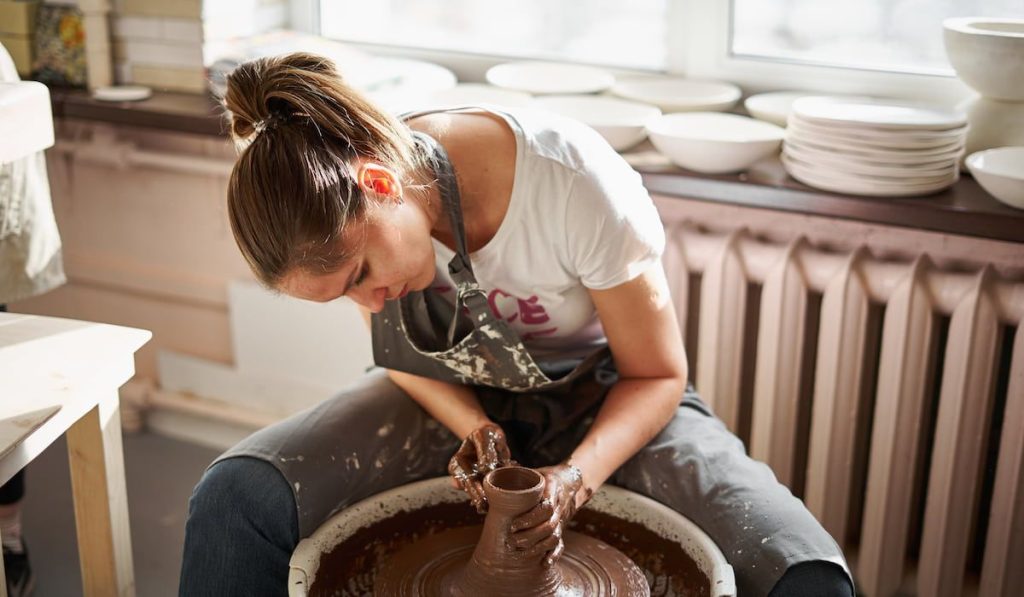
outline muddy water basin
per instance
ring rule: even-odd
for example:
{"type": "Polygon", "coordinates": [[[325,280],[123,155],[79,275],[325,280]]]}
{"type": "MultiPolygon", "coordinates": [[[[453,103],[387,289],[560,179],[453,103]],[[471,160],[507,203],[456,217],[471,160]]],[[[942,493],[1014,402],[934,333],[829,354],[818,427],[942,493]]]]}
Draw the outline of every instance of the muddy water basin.
{"type": "MultiPolygon", "coordinates": [[[[447,478],[436,478],[407,485],[371,497],[345,509],[326,521],[312,536],[300,542],[290,561],[289,593],[292,597],[335,596],[372,596],[376,572],[394,553],[425,536],[456,527],[481,526],[484,517],[475,512],[461,492],[452,488],[447,478]]],[[[733,571],[716,545],[692,522],[659,503],[638,494],[606,485],[595,494],[586,507],[578,512],[570,525],[570,529],[602,540],[631,557],[643,571],[651,588],[651,596],[686,596],[731,597],[736,594],[733,571]]]]}

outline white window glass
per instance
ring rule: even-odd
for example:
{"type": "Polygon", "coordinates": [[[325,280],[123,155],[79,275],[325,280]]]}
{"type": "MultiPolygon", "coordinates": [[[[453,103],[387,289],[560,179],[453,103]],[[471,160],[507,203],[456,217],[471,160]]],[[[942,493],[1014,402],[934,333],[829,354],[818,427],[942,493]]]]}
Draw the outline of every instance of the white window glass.
{"type": "Polygon", "coordinates": [[[942,22],[945,18],[959,16],[1024,17],[1024,0],[732,0],[731,53],[736,56],[843,67],[930,74],[954,74],[944,54],[942,22]]]}
{"type": "Polygon", "coordinates": [[[666,19],[668,0],[440,0],[320,0],[320,25],[323,36],[352,41],[522,58],[560,60],[594,64],[664,70],[666,62],[666,19]]]}

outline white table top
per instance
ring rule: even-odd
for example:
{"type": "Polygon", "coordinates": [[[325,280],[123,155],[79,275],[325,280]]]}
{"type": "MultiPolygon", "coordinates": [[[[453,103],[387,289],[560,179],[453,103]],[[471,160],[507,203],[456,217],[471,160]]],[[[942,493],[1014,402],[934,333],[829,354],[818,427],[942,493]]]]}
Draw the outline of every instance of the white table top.
{"type": "MultiPolygon", "coordinates": [[[[152,337],[149,331],[106,324],[32,315],[0,313],[0,420],[15,420],[26,426],[34,413],[49,414],[55,406],[60,408],[33,431],[26,439],[11,450],[9,445],[0,445],[0,460],[0,485],[6,481],[47,447],[81,417],[103,400],[116,399],[116,389],[134,374],[134,352],[152,337]]],[[[15,441],[8,434],[0,436],[0,440],[15,441]]],[[[36,415],[35,425],[41,415],[36,415]]]]}

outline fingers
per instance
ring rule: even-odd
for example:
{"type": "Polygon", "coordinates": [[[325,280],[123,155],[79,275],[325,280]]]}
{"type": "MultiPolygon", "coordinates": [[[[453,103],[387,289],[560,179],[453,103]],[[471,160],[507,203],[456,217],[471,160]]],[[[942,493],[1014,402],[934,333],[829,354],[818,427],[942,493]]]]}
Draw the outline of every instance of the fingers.
{"type": "Polygon", "coordinates": [[[550,567],[559,559],[564,551],[564,540],[563,542],[560,535],[556,545],[544,559],[544,565],[550,567]]]}
{"type": "Polygon", "coordinates": [[[545,497],[539,504],[529,511],[515,518],[511,524],[510,529],[514,535],[525,530],[533,528],[552,519],[555,510],[553,501],[549,498],[545,497]]]}

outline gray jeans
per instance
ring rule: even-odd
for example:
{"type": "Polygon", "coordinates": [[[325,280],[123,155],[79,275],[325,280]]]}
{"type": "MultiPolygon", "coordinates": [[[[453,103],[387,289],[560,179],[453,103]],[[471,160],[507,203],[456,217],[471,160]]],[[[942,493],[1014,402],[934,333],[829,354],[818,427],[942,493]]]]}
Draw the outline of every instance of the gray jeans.
{"type": "MultiPolygon", "coordinates": [[[[181,595],[258,595],[283,594],[290,555],[299,539],[310,534],[333,513],[366,497],[409,482],[446,474],[446,464],[460,442],[388,379],[385,372],[377,369],[339,396],[252,435],[222,456],[203,476],[190,502],[181,585],[181,595]]],[[[767,466],[748,457],[740,441],[692,395],[682,402],[669,426],[616,472],[609,482],[651,497],[690,518],[710,535],[734,567],[740,595],[852,595],[852,586],[840,548],[799,501],[777,480],[767,466]],[[802,584],[810,591],[796,592],[802,584]]],[[[483,391],[480,401],[489,415],[507,431],[516,459],[532,467],[564,460],[586,432],[593,413],[578,413],[580,424],[552,437],[544,433],[545,418],[560,412],[561,405],[545,405],[543,396],[534,402],[483,391]]]]}

